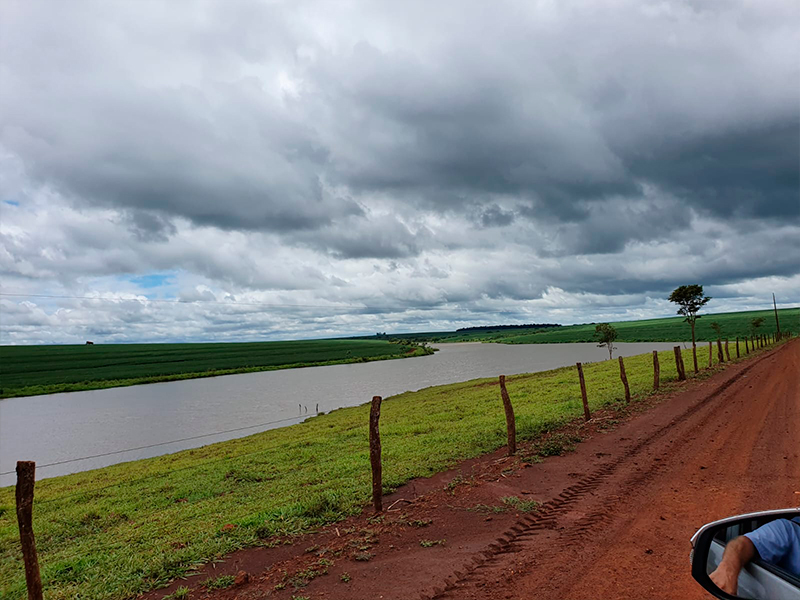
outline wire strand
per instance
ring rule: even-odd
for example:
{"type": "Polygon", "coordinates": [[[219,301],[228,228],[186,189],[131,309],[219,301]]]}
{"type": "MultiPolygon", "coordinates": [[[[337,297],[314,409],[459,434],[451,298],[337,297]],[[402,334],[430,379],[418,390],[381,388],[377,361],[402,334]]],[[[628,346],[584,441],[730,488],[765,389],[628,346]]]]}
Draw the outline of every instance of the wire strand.
{"type": "MultiPolygon", "coordinates": [[[[136,447],[103,453],[38,465],[37,468],[39,469],[86,460],[121,454],[134,451],[147,449],[176,443],[220,435],[234,432],[247,430],[299,419],[304,419],[319,415],[315,413],[310,415],[303,415],[267,422],[210,433],[187,437],[170,441],[162,442],[136,447]]],[[[9,475],[16,472],[15,471],[0,472],[0,476],[9,475]]]]}
{"type": "MultiPolygon", "coordinates": [[[[88,490],[82,490],[78,492],[44,500],[37,501],[37,505],[47,504],[88,494],[92,494],[122,485],[134,485],[140,482],[156,478],[167,477],[180,472],[193,469],[197,469],[220,462],[234,460],[253,455],[263,453],[267,449],[261,448],[254,451],[241,454],[234,456],[224,456],[206,461],[198,464],[189,465],[167,471],[159,472],[144,476],[136,479],[121,481],[88,490]]],[[[319,415],[321,413],[316,413],[303,417],[308,418],[319,415]]]]}

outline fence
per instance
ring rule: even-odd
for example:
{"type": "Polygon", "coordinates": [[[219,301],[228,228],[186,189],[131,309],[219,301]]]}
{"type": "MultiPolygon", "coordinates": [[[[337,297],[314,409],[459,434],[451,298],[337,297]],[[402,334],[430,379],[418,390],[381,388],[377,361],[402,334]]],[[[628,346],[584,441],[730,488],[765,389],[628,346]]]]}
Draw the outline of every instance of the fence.
{"type": "MultiPolygon", "coordinates": [[[[17,516],[29,598],[38,599],[42,597],[42,585],[39,573],[39,564],[33,530],[34,485],[35,463],[21,461],[17,466],[17,485],[16,490],[17,516]]],[[[370,460],[373,508],[377,513],[383,511],[382,496],[384,487],[380,421],[382,399],[377,396],[372,399],[369,418],[369,456],[370,460]]],[[[517,421],[506,377],[501,375],[498,383],[505,416],[506,434],[508,453],[513,455],[517,450],[517,421]]],[[[578,362],[571,372],[579,376],[573,381],[580,386],[580,405],[583,409],[584,420],[591,420],[590,401],[592,381],[587,382],[583,365],[578,362]]],[[[633,399],[629,382],[630,373],[626,368],[625,360],[621,356],[618,360],[619,374],[617,397],[627,403],[633,399]]],[[[784,335],[769,337],[765,335],[746,337],[743,350],[745,356],[762,347],[788,337],[784,335]]],[[[674,361],[674,374],[667,374],[670,380],[686,378],[684,359],[684,351],[678,346],[673,349],[674,361]]],[[[652,355],[652,391],[659,391],[662,382],[661,369],[663,357],[654,351],[652,355]]],[[[227,456],[185,468],[198,468],[211,463],[229,460],[227,456]]],[[[641,382],[643,376],[650,377],[649,372],[645,374],[641,369],[634,369],[635,380],[641,382]]],[[[738,338],[735,342],[736,356],[741,356],[738,338]]],[[[47,503],[65,499],[67,495],[43,501],[47,503]]],[[[89,491],[94,494],[105,488],[101,486],[89,491]]],[[[718,356],[725,362],[724,355],[730,360],[730,353],[718,356]]],[[[165,473],[148,477],[163,477],[165,473]]],[[[112,487],[123,483],[116,483],[105,487],[112,487]]],[[[78,491],[74,495],[84,494],[84,491],[78,491]]],[[[138,481],[148,480],[147,475],[138,481]]],[[[247,453],[236,456],[241,459],[247,453]]],[[[174,473],[182,469],[175,469],[169,473],[174,473]]],[[[597,367],[607,363],[596,363],[597,367]]],[[[126,485],[133,482],[125,481],[126,485]]]]}

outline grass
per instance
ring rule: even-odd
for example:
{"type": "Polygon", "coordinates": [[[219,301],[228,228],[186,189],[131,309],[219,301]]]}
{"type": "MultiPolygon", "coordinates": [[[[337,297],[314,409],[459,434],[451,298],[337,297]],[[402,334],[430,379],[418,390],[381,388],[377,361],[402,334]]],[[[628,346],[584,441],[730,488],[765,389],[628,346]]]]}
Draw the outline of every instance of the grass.
{"type": "Polygon", "coordinates": [[[282,342],[185,344],[137,344],[34,346],[0,346],[0,398],[94,389],[296,367],[362,362],[427,354],[432,350],[381,340],[338,339],[282,342]]]}
{"type": "MultiPolygon", "coordinates": [[[[593,342],[596,322],[545,329],[509,329],[401,334],[389,336],[393,338],[408,339],[420,342],[465,342],[476,341],[509,343],[516,344],[593,342]]],[[[775,333],[776,325],[773,310],[702,314],[697,323],[697,340],[706,342],[717,339],[716,334],[711,327],[711,323],[716,322],[722,326],[722,336],[733,340],[738,336],[742,338],[751,334],[750,324],[753,318],[764,317],[765,321],[757,332],[765,334],[775,333]]],[[[690,329],[681,316],[656,319],[612,322],[619,335],[617,342],[640,342],[677,341],[691,339],[690,329]]],[[[778,310],[782,330],[797,333],[800,329],[800,307],[778,310]]]]}
{"type": "MultiPolygon", "coordinates": [[[[696,335],[698,341],[708,342],[717,339],[717,335],[711,327],[711,323],[718,323],[722,328],[722,336],[731,340],[747,337],[751,334],[751,322],[753,318],[764,317],[765,321],[757,331],[761,334],[773,334],[776,330],[774,312],[770,310],[712,314],[704,315],[696,322],[696,335]]],[[[691,338],[690,329],[681,316],[672,318],[619,322],[612,323],[619,333],[618,342],[641,342],[686,340],[691,338]]],[[[502,343],[549,343],[590,342],[594,341],[595,323],[546,330],[531,334],[504,337],[502,343]]],[[[778,310],[784,332],[786,329],[796,332],[800,329],[800,308],[778,310]]]]}
{"type": "Polygon", "coordinates": [[[165,600],[185,600],[189,598],[189,588],[186,586],[181,586],[176,589],[173,593],[165,598],[165,600]]]}
{"type": "Polygon", "coordinates": [[[540,503],[534,500],[525,501],[515,496],[502,498],[503,504],[514,510],[525,513],[534,512],[539,509],[540,503]]]}
{"type": "Polygon", "coordinates": [[[208,590],[212,590],[223,589],[232,586],[236,578],[232,575],[223,575],[218,577],[206,579],[201,585],[208,590]]]}
{"type": "MultiPolygon", "coordinates": [[[[81,599],[127,599],[153,588],[158,588],[204,564],[242,547],[274,544],[360,511],[370,498],[371,485],[368,442],[368,404],[334,411],[299,424],[205,447],[37,482],[34,524],[46,597],[51,600],[81,599]]],[[[487,453],[505,445],[505,417],[496,379],[482,379],[403,394],[384,400],[381,418],[384,488],[387,493],[414,477],[429,476],[466,459],[487,453]]],[[[579,386],[574,366],[546,372],[507,377],[507,386],[517,415],[518,440],[532,440],[582,414],[579,386]]],[[[24,599],[25,585],[15,516],[13,487],[0,489],[0,599],[24,599]]],[[[623,395],[616,360],[585,365],[590,406],[595,409],[620,402],[623,395]]],[[[626,359],[627,376],[635,399],[649,393],[652,382],[652,356],[648,354],[626,359]]],[[[676,379],[672,352],[660,352],[662,382],[676,379]]],[[[685,363],[691,372],[691,349],[684,351],[685,363]]]]}

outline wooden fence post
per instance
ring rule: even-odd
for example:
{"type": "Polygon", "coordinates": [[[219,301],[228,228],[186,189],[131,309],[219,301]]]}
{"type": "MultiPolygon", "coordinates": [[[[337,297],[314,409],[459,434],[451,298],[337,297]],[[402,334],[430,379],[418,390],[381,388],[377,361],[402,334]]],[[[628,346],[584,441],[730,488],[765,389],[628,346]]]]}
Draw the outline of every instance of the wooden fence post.
{"type": "Polygon", "coordinates": [[[626,403],[630,403],[631,398],[629,386],[627,378],[624,364],[622,355],[618,357],[620,368],[620,376],[624,387],[626,403]]]}
{"type": "Polygon", "coordinates": [[[740,359],[739,337],[738,339],[738,335],[736,338],[736,354],[737,360],[739,357],[740,359]]]}
{"type": "Polygon", "coordinates": [[[591,417],[589,409],[586,388],[582,365],[580,362],[576,363],[579,377],[584,413],[585,420],[589,421],[591,417]]]}
{"type": "Polygon", "coordinates": [[[720,338],[717,339],[717,343],[718,357],[719,363],[723,363],[725,362],[724,357],[721,340],[720,338]]]}
{"type": "Polygon", "coordinates": [[[749,349],[748,338],[746,337],[744,338],[745,344],[745,354],[749,354],[750,350],[749,349]]]}
{"type": "Polygon", "coordinates": [[[659,363],[658,352],[654,350],[653,353],[653,362],[654,374],[653,389],[657,391],[659,389],[660,379],[660,367],[659,363]]]}
{"type": "Polygon", "coordinates": [[[42,587],[32,523],[32,514],[34,494],[35,474],[35,461],[18,461],[16,467],[17,480],[16,489],[16,510],[29,600],[43,600],[42,587]]]}
{"type": "Polygon", "coordinates": [[[681,371],[685,380],[687,378],[686,374],[685,365],[683,357],[682,352],[679,352],[681,371]]]}
{"type": "Polygon", "coordinates": [[[516,434],[515,417],[512,405],[505,384],[505,375],[500,375],[499,380],[501,395],[504,407],[507,427],[507,433],[508,455],[511,456],[516,453],[516,434]]]}
{"type": "Polygon", "coordinates": [[[708,368],[711,368],[713,365],[713,342],[709,341],[709,351],[708,368]]]}
{"type": "Polygon", "coordinates": [[[382,398],[379,396],[374,396],[372,400],[370,415],[369,442],[370,442],[370,456],[372,471],[372,493],[375,512],[378,513],[382,511],[382,475],[381,446],[379,425],[380,413],[382,398]]]}
{"type": "Polygon", "coordinates": [[[678,378],[679,381],[686,380],[685,372],[683,369],[683,362],[682,357],[681,350],[680,346],[674,346],[674,353],[678,378]]]}
{"type": "Polygon", "coordinates": [[[729,361],[731,360],[730,356],[729,347],[729,341],[727,338],[725,341],[725,353],[727,361],[729,361]]]}

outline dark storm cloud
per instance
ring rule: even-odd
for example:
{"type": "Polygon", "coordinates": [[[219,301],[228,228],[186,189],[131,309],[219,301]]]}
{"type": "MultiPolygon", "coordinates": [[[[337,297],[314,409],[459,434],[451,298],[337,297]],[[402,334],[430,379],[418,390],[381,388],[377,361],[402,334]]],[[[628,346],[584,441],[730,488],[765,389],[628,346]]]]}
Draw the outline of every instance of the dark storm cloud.
{"type": "Polygon", "coordinates": [[[295,243],[302,244],[321,252],[325,252],[339,259],[375,258],[382,259],[398,259],[419,255],[430,232],[424,230],[412,233],[407,226],[393,216],[386,216],[369,219],[354,218],[344,222],[337,222],[328,227],[312,232],[300,232],[290,239],[295,243]]]}
{"type": "Polygon", "coordinates": [[[629,159],[631,173],[685,199],[688,206],[727,219],[734,217],[777,218],[799,219],[800,210],[800,118],[796,116],[772,123],[749,123],[713,135],[674,139],[673,135],[651,149],[629,159]]]}
{"type": "Polygon", "coordinates": [[[129,223],[129,229],[139,240],[149,242],[167,242],[170,236],[175,234],[177,230],[171,221],[156,213],[137,210],[133,211],[126,215],[126,219],[129,223]]]}
{"type": "Polygon", "coordinates": [[[502,227],[507,226],[513,223],[515,219],[515,215],[513,211],[509,211],[505,210],[496,204],[494,204],[481,210],[477,217],[477,221],[479,225],[485,228],[494,227],[502,227]]]}
{"type": "MultiPolygon", "coordinates": [[[[740,53],[759,54],[753,37],[770,35],[755,25],[728,37],[711,33],[718,20],[746,16],[749,10],[733,4],[698,7],[685,3],[624,11],[566,3],[558,9],[511,3],[502,10],[465,9],[447,29],[459,7],[442,5],[427,14],[422,4],[411,3],[399,14],[380,13],[374,5],[350,26],[343,18],[335,29],[342,49],[330,53],[310,22],[300,25],[289,4],[234,3],[218,25],[219,7],[205,6],[208,18],[178,34],[185,47],[164,38],[163,45],[179,51],[153,67],[153,76],[117,69],[152,52],[135,24],[118,47],[103,34],[109,24],[91,18],[93,4],[78,4],[75,13],[62,15],[73,26],[59,31],[59,55],[21,38],[49,30],[41,10],[18,7],[21,31],[6,31],[23,52],[9,54],[3,107],[7,115],[1,143],[21,158],[29,176],[80,202],[183,217],[199,225],[281,232],[325,230],[350,215],[364,215],[357,202],[326,187],[326,183],[345,186],[355,195],[392,194],[396,207],[407,205],[426,210],[463,210],[484,194],[513,195],[539,217],[581,222],[586,215],[580,204],[619,196],[638,199],[647,183],[717,216],[797,217],[797,108],[779,78],[797,76],[797,67],[774,64],[769,115],[752,111],[759,94],[737,87],[743,70],[770,68],[767,51],[741,65],[733,63],[740,53]],[[396,17],[389,39],[416,24],[411,38],[400,44],[370,42],[370,26],[382,30],[396,17]],[[687,28],[682,45],[665,42],[675,20],[687,28]],[[285,90],[269,90],[281,76],[297,79],[285,90]],[[103,58],[87,53],[85,36],[96,43],[103,58]],[[721,123],[707,125],[708,112],[725,115],[721,123]],[[74,60],[65,74],[56,69],[62,59],[74,60]],[[257,25],[272,35],[253,36],[257,25]],[[648,57],[656,66],[644,71],[648,57]],[[240,74],[228,77],[225,66],[240,74]]],[[[342,256],[396,257],[415,254],[413,244],[374,244],[366,219],[329,250],[342,256]]],[[[614,252],[647,230],[623,227],[611,237],[587,225],[575,231],[574,251],[614,252]]],[[[479,220],[484,227],[511,225],[510,214],[488,205],[479,220]]],[[[761,17],[778,25],[783,11],[769,4],[761,17]]]]}

